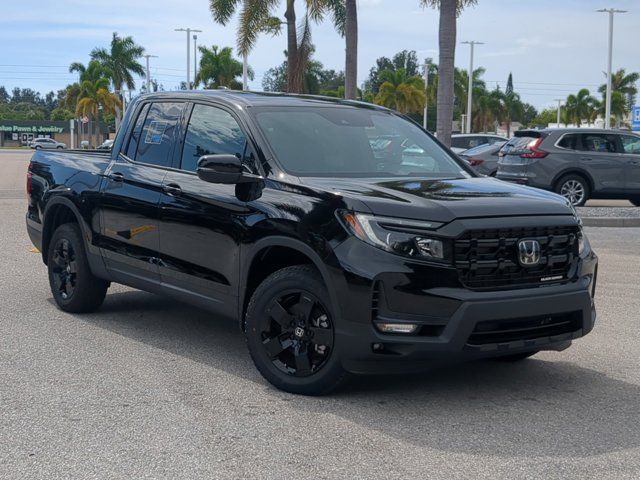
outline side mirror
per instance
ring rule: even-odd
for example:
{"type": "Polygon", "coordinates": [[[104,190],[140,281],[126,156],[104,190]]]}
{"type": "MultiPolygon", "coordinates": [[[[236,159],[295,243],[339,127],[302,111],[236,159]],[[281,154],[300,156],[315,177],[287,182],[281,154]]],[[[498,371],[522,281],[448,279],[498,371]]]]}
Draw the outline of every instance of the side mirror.
{"type": "Polygon", "coordinates": [[[199,178],[209,183],[230,184],[236,184],[254,181],[261,178],[259,176],[245,173],[240,159],[234,155],[226,154],[218,154],[214,155],[206,155],[199,158],[198,163],[197,174],[199,178]]]}

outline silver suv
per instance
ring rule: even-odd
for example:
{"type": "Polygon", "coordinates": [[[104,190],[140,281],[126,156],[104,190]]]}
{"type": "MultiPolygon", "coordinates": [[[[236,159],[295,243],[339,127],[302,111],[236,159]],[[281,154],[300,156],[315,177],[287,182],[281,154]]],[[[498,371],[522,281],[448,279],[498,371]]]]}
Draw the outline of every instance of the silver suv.
{"type": "Polygon", "coordinates": [[[575,129],[551,129],[518,131],[513,138],[502,147],[498,163],[497,178],[557,192],[565,197],[575,206],[581,206],[590,198],[616,198],[629,199],[635,206],[640,206],[640,135],[628,132],[581,128],[575,129]]]}
{"type": "Polygon", "coordinates": [[[66,144],[62,143],[50,138],[36,138],[29,143],[30,148],[35,149],[62,149],[66,148],[66,144]]]}

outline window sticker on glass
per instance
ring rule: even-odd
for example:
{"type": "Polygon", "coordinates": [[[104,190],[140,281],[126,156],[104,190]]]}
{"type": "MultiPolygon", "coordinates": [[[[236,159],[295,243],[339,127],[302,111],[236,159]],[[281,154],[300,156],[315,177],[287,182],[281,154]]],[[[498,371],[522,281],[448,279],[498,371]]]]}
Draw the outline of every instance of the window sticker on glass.
{"type": "Polygon", "coordinates": [[[156,121],[152,121],[149,125],[145,139],[145,144],[161,144],[163,135],[168,125],[167,122],[156,121]]]}

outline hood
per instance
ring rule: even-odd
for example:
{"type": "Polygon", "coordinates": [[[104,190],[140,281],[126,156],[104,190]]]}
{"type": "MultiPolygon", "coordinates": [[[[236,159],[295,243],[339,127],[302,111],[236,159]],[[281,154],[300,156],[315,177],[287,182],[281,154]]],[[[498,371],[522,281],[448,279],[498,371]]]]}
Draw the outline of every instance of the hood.
{"type": "Polygon", "coordinates": [[[572,211],[563,197],[550,192],[505,182],[489,177],[479,177],[460,179],[371,179],[351,178],[347,179],[325,178],[302,178],[304,185],[362,201],[376,215],[398,217],[446,223],[459,218],[493,217],[502,216],[561,215],[573,215],[572,211]]]}

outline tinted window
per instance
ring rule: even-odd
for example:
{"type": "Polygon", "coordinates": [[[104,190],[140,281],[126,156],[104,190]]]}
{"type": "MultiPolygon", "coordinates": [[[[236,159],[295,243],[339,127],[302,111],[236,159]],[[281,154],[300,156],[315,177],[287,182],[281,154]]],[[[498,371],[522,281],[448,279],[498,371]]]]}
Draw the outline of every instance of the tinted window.
{"type": "Polygon", "coordinates": [[[466,137],[452,137],[451,142],[451,146],[455,148],[459,148],[468,149],[469,147],[469,139],[466,137]]]}
{"type": "Polygon", "coordinates": [[[584,151],[588,151],[606,153],[616,153],[616,136],[612,134],[581,134],[581,145],[579,149],[584,151]]]}
{"type": "Polygon", "coordinates": [[[394,114],[369,109],[337,106],[320,107],[256,107],[251,111],[277,159],[286,170],[300,176],[343,176],[362,177],[415,176],[442,178],[460,178],[467,175],[462,166],[453,159],[416,125],[394,114]]]}
{"type": "Polygon", "coordinates": [[[576,149],[578,139],[578,135],[576,134],[567,134],[562,137],[558,143],[558,146],[562,148],[574,150],[576,149]]]}
{"type": "Polygon", "coordinates": [[[183,103],[176,103],[163,102],[152,104],[149,108],[138,142],[137,150],[134,159],[139,162],[162,166],[169,166],[171,163],[171,154],[174,143],[175,131],[177,127],[183,107],[183,103]]]}
{"type": "Polygon", "coordinates": [[[149,108],[149,104],[145,104],[142,108],[137,118],[129,140],[129,142],[125,153],[127,157],[134,159],[140,138],[142,130],[143,125],[149,108]]]}
{"type": "Polygon", "coordinates": [[[232,154],[242,159],[247,141],[245,136],[238,124],[231,114],[219,108],[203,105],[195,105],[192,112],[187,130],[182,156],[181,165],[182,170],[195,171],[197,168],[197,162],[201,156],[212,154],[232,154]]]}
{"type": "Polygon", "coordinates": [[[640,136],[624,135],[620,136],[624,153],[631,154],[640,154],[640,136]]]}

